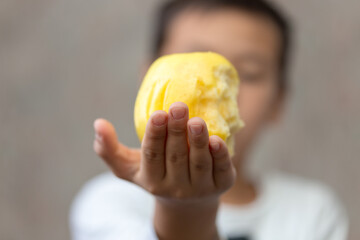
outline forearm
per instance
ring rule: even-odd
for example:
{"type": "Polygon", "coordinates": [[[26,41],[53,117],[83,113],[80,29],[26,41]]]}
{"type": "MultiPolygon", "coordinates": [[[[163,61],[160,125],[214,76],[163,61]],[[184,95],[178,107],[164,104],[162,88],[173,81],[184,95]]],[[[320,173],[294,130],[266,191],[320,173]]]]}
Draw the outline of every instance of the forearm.
{"type": "Polygon", "coordinates": [[[181,240],[185,239],[190,240],[219,240],[216,224],[216,217],[219,203],[217,199],[199,203],[176,204],[176,203],[157,199],[156,202],[154,218],[154,224],[155,230],[160,240],[181,240]]]}

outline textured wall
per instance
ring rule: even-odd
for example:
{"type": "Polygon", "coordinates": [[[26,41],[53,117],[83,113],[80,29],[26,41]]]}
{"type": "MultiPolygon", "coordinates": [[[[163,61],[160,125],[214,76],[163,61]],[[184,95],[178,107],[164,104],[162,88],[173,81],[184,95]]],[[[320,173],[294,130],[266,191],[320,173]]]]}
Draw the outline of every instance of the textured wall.
{"type": "MultiPolygon", "coordinates": [[[[92,122],[98,116],[106,117],[116,124],[120,140],[131,146],[138,145],[132,121],[132,111],[138,85],[139,71],[147,49],[148,37],[151,32],[149,20],[158,0],[135,0],[129,1],[101,0],[1,0],[0,5],[0,238],[6,240],[28,239],[33,240],[69,238],[67,223],[68,210],[73,197],[85,181],[106,169],[104,165],[92,152],[92,122]]],[[[360,205],[359,176],[357,172],[360,168],[360,106],[360,27],[359,2],[355,0],[339,1],[332,0],[318,1],[277,0],[291,14],[297,27],[297,42],[292,74],[293,91],[289,99],[285,119],[281,126],[266,133],[256,150],[253,159],[252,166],[258,169],[276,168],[322,180],[334,188],[346,205],[352,222],[351,239],[360,239],[360,205]]]]}

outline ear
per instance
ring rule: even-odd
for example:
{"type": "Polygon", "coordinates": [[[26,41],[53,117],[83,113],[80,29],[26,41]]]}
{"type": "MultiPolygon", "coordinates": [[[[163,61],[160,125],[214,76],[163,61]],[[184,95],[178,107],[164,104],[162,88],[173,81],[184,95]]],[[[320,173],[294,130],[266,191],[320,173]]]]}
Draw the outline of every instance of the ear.
{"type": "Polygon", "coordinates": [[[270,116],[269,120],[270,124],[274,124],[275,125],[280,123],[282,119],[283,114],[284,114],[286,99],[286,94],[284,91],[283,93],[279,93],[279,95],[275,101],[274,100],[272,111],[270,114],[270,116]]]}

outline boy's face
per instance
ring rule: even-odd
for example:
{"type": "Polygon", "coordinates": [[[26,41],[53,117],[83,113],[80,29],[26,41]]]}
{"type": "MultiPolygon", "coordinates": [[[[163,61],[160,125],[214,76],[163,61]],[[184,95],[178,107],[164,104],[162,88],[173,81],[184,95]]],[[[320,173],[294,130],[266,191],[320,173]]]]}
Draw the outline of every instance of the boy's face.
{"type": "Polygon", "coordinates": [[[194,9],[192,10],[185,10],[178,15],[171,24],[166,37],[164,45],[160,53],[162,55],[175,53],[199,51],[213,51],[221,54],[231,61],[238,71],[241,83],[238,98],[238,103],[241,117],[245,122],[246,126],[236,135],[235,160],[244,156],[261,128],[271,121],[275,119],[278,114],[279,102],[279,96],[277,84],[278,79],[278,63],[280,48],[279,30],[272,22],[264,17],[243,11],[227,9],[211,10],[203,11],[194,9]]]}

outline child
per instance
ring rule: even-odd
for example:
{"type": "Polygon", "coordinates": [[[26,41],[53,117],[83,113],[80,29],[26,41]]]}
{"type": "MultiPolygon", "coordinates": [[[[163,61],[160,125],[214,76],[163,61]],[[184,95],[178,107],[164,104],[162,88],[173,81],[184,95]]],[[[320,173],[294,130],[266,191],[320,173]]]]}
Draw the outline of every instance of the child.
{"type": "Polygon", "coordinates": [[[239,109],[246,126],[236,134],[235,156],[230,160],[224,141],[216,136],[208,136],[205,122],[199,117],[188,119],[188,108],[183,102],[176,102],[170,108],[169,113],[157,111],[151,115],[141,149],[132,149],[118,142],[114,127],[105,119],[97,119],[94,124],[96,135],[94,149],[105,161],[117,177],[109,173],[103,174],[88,183],[75,200],[71,213],[71,227],[73,239],[80,240],[104,239],[108,240],[117,239],[159,239],[204,240],[225,239],[286,240],[292,239],[345,240],[347,235],[347,218],[341,205],[330,189],[318,183],[285,174],[270,174],[254,179],[247,177],[243,167],[250,150],[263,128],[275,123],[280,117],[287,92],[286,73],[290,40],[290,30],[286,19],[269,3],[259,0],[171,0],[161,10],[155,39],[154,59],[162,55],[182,52],[211,51],[220,53],[232,62],[237,69],[241,81],[238,98],[239,109]]]}

